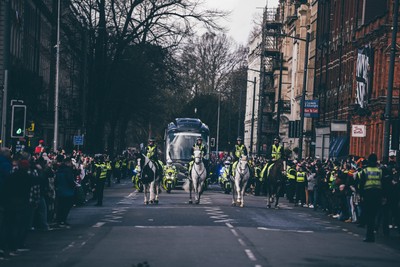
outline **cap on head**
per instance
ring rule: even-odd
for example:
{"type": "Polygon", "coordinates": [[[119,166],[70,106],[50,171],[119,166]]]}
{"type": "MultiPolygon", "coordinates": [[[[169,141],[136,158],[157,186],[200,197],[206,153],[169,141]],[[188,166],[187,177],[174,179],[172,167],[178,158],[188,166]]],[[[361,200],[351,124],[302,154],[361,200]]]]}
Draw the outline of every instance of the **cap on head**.
{"type": "Polygon", "coordinates": [[[236,141],[237,140],[238,141],[242,141],[242,138],[241,137],[237,137],[236,141]]]}
{"type": "Polygon", "coordinates": [[[196,140],[199,141],[199,140],[202,141],[203,140],[201,136],[199,136],[199,138],[198,136],[196,140]]]}
{"type": "Polygon", "coordinates": [[[44,142],[44,140],[39,140],[39,144],[43,144],[44,142]]]}
{"type": "Polygon", "coordinates": [[[152,137],[151,136],[148,140],[148,142],[155,142],[155,139],[152,137]]]}

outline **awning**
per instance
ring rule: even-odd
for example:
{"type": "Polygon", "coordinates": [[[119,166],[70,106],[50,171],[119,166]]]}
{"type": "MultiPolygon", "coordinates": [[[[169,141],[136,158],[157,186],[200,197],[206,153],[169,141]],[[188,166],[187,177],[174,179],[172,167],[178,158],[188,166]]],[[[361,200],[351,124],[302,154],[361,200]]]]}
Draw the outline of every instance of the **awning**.
{"type": "Polygon", "coordinates": [[[329,154],[330,158],[337,158],[341,156],[345,156],[346,151],[344,149],[345,145],[347,142],[347,137],[345,136],[340,136],[338,137],[334,137],[332,142],[330,144],[329,154]]]}

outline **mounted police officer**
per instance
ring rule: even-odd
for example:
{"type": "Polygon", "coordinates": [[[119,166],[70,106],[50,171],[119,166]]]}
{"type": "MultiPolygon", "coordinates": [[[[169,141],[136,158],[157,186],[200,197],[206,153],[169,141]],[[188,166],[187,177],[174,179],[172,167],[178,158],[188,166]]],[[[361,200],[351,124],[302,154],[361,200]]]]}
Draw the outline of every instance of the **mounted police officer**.
{"type": "Polygon", "coordinates": [[[272,160],[276,161],[277,160],[283,158],[283,147],[279,144],[280,142],[279,138],[277,136],[274,140],[274,144],[271,147],[271,156],[272,160]]]}
{"type": "Polygon", "coordinates": [[[239,137],[236,139],[236,143],[233,152],[232,150],[233,159],[234,157],[234,162],[232,166],[232,174],[234,177],[234,172],[239,160],[242,156],[248,156],[248,152],[246,146],[242,143],[242,139],[243,138],[239,137]]]}
{"type": "Polygon", "coordinates": [[[196,142],[192,147],[191,149],[192,159],[189,164],[189,165],[188,171],[189,175],[192,168],[194,161],[194,152],[195,150],[199,150],[202,152],[203,156],[203,162],[205,165],[208,174],[208,165],[204,157],[207,153],[207,149],[205,145],[203,144],[203,140],[201,136],[200,136],[196,138],[196,142]]]}
{"type": "Polygon", "coordinates": [[[148,139],[148,144],[146,148],[146,156],[156,164],[157,168],[157,172],[160,174],[162,174],[163,170],[163,168],[158,158],[158,147],[155,142],[155,138],[152,137],[148,139]]]}

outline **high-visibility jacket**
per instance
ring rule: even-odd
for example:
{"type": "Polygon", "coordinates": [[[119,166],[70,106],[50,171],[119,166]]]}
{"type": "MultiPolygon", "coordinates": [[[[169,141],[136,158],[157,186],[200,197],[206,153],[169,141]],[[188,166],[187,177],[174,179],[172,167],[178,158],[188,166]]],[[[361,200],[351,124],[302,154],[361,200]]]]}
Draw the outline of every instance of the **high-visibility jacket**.
{"type": "Polygon", "coordinates": [[[366,181],[364,186],[364,190],[377,188],[375,189],[381,189],[381,183],[382,171],[377,167],[367,167],[364,171],[364,172],[366,176],[366,181]]]}
{"type": "Polygon", "coordinates": [[[301,171],[297,172],[296,179],[297,182],[305,182],[306,176],[306,172],[299,172],[301,171]]]}
{"type": "Polygon", "coordinates": [[[287,172],[287,178],[290,180],[295,180],[296,178],[296,173],[295,169],[291,168],[289,168],[289,170],[287,172]]]}
{"type": "Polygon", "coordinates": [[[236,158],[240,158],[243,155],[247,155],[247,153],[246,148],[244,144],[240,144],[242,145],[235,145],[235,156],[236,158]]]}
{"type": "Polygon", "coordinates": [[[106,179],[107,175],[107,167],[105,163],[100,163],[102,164],[95,164],[96,168],[96,174],[98,174],[97,171],[100,171],[99,178],[100,179],[106,179]]]}
{"type": "Polygon", "coordinates": [[[271,155],[273,159],[277,160],[281,158],[282,148],[282,146],[276,146],[274,143],[272,146],[272,150],[271,155]]]}

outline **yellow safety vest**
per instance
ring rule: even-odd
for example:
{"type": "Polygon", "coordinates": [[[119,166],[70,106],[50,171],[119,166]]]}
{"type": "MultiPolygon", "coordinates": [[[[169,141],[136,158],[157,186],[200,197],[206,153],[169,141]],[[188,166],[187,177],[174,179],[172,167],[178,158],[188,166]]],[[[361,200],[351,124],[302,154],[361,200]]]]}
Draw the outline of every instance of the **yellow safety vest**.
{"type": "Polygon", "coordinates": [[[102,163],[101,164],[97,164],[95,165],[97,170],[96,170],[97,172],[98,168],[100,168],[100,172],[99,179],[106,179],[107,175],[107,168],[106,164],[102,163]]]}
{"type": "Polygon", "coordinates": [[[381,188],[381,182],[382,172],[379,168],[375,167],[367,167],[364,172],[365,172],[366,177],[366,181],[364,187],[365,190],[370,189],[376,188],[379,189],[381,188]]]}
{"type": "Polygon", "coordinates": [[[292,174],[291,175],[292,171],[296,171],[292,168],[289,168],[288,172],[287,173],[287,178],[290,180],[295,180],[296,179],[296,175],[292,174]]]}
{"type": "Polygon", "coordinates": [[[275,144],[273,145],[272,146],[272,154],[271,156],[276,160],[280,159],[281,157],[281,152],[282,146],[276,146],[275,144]]]}
{"type": "Polygon", "coordinates": [[[242,145],[235,145],[235,155],[238,159],[239,158],[244,154],[244,146],[245,148],[244,144],[240,144],[242,145]]]}
{"type": "Polygon", "coordinates": [[[147,157],[151,159],[155,154],[156,153],[155,149],[156,151],[156,146],[148,146],[147,149],[148,149],[147,153],[147,157]]]}
{"type": "Polygon", "coordinates": [[[306,173],[304,172],[297,172],[296,179],[297,182],[305,182],[306,173]]]}

